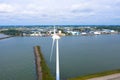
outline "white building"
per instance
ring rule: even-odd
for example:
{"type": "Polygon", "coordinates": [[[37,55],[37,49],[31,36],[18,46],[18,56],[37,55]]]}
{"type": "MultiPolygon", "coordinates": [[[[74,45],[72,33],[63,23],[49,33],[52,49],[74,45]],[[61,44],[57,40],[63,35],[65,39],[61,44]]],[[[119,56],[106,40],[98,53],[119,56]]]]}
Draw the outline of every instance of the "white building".
{"type": "Polygon", "coordinates": [[[77,31],[67,31],[67,33],[69,33],[73,35],[79,35],[81,33],[77,31]]]}
{"type": "Polygon", "coordinates": [[[101,31],[97,31],[93,32],[95,35],[100,35],[101,33],[101,31]]]}
{"type": "Polygon", "coordinates": [[[41,32],[32,32],[34,33],[30,34],[30,36],[42,36],[41,32]]]}
{"type": "Polygon", "coordinates": [[[81,35],[86,35],[87,33],[86,32],[82,32],[81,35]]]}

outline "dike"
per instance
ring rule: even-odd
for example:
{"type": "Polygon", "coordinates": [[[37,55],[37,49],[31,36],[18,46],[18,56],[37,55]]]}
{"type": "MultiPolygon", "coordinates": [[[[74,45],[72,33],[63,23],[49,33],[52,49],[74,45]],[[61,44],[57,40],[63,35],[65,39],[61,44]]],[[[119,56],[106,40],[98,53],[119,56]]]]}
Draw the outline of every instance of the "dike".
{"type": "Polygon", "coordinates": [[[47,64],[46,63],[41,51],[40,46],[35,46],[34,49],[35,60],[36,70],[37,76],[37,80],[55,80],[53,76],[51,75],[50,70],[47,64]]]}

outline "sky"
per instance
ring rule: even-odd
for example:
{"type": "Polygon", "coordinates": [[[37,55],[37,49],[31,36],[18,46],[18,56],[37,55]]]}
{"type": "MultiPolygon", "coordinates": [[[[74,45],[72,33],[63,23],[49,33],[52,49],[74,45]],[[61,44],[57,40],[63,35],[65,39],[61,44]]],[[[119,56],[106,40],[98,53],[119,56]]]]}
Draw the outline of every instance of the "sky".
{"type": "Polygon", "coordinates": [[[0,0],[0,25],[120,25],[120,0],[0,0]]]}

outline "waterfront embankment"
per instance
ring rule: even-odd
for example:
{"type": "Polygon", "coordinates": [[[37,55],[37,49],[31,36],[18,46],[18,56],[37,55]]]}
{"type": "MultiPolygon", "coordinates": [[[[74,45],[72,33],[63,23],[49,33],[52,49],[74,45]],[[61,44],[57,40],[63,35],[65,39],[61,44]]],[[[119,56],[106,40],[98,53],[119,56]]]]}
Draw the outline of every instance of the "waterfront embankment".
{"type": "Polygon", "coordinates": [[[70,80],[120,80],[120,69],[116,69],[118,70],[114,70],[102,72],[98,73],[92,74],[87,75],[74,78],[67,79],[70,80]]]}
{"type": "Polygon", "coordinates": [[[50,70],[47,65],[41,51],[40,46],[35,46],[34,48],[35,62],[36,66],[37,80],[54,80],[53,76],[51,75],[50,70]]]}
{"type": "Polygon", "coordinates": [[[40,47],[37,46],[35,47],[34,48],[34,52],[35,58],[36,70],[37,76],[37,80],[42,80],[42,73],[41,66],[40,62],[41,64],[40,52],[38,48],[40,47]]]}
{"type": "Polygon", "coordinates": [[[13,36],[7,36],[9,37],[4,37],[0,38],[0,40],[10,38],[13,36]]]}

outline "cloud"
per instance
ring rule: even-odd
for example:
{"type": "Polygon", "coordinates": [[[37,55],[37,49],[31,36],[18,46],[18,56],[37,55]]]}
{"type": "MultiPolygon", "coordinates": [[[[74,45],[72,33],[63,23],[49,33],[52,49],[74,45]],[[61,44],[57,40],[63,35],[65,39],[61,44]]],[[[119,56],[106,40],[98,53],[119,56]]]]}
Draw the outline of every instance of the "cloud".
{"type": "Polygon", "coordinates": [[[0,13],[7,13],[12,12],[16,9],[14,7],[8,4],[2,3],[0,3],[0,13]]]}
{"type": "Polygon", "coordinates": [[[70,12],[77,13],[89,13],[94,11],[91,9],[81,9],[83,10],[79,9],[75,9],[70,12]]]}
{"type": "Polygon", "coordinates": [[[18,21],[19,23],[20,19],[22,21],[28,21],[44,22],[42,23],[48,22],[52,23],[61,21],[60,23],[65,22],[63,21],[68,21],[70,23],[74,22],[78,22],[80,21],[84,23],[85,22],[91,22],[91,20],[97,20],[102,22],[103,20],[101,19],[105,19],[104,21],[109,19],[113,19],[116,16],[120,16],[120,9],[119,11],[120,5],[120,0],[111,1],[107,0],[73,0],[66,1],[66,0],[32,0],[24,0],[26,1],[18,0],[14,0],[14,2],[13,2],[9,0],[4,0],[1,2],[0,0],[0,17],[3,17],[0,20],[1,21],[3,19],[9,22],[12,19],[17,22],[18,21]]]}

